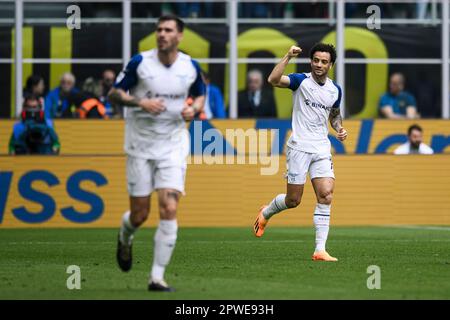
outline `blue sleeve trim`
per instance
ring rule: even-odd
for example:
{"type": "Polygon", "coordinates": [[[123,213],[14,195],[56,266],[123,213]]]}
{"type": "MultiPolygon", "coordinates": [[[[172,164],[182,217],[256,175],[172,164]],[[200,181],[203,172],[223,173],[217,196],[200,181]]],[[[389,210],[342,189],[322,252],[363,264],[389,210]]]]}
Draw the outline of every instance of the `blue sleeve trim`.
{"type": "Polygon", "coordinates": [[[303,80],[307,78],[307,77],[304,73],[298,74],[300,73],[292,73],[288,75],[288,76],[290,80],[289,88],[293,91],[297,90],[303,80]]]}
{"type": "Polygon", "coordinates": [[[119,88],[124,90],[127,91],[131,88],[135,86],[138,82],[137,69],[140,63],[142,62],[143,58],[141,54],[136,54],[138,55],[133,56],[131,60],[129,62],[126,67],[119,75],[114,86],[115,88],[119,88]]]}
{"type": "Polygon", "coordinates": [[[201,74],[201,70],[200,66],[198,62],[192,59],[191,60],[191,61],[197,73],[196,79],[195,80],[191,86],[189,90],[189,95],[195,97],[205,95],[206,91],[206,87],[202,79],[201,74]]]}
{"type": "Polygon", "coordinates": [[[333,80],[333,84],[335,85],[338,90],[338,97],[336,101],[333,105],[332,107],[335,108],[339,108],[340,106],[341,101],[342,97],[342,90],[340,86],[336,83],[333,80]]]}

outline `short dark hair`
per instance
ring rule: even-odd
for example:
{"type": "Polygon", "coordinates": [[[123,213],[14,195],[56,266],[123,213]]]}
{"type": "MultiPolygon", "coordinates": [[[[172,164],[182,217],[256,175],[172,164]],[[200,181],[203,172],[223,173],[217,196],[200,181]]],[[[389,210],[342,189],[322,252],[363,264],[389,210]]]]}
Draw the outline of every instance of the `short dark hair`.
{"type": "Polygon", "coordinates": [[[334,46],[331,44],[319,43],[317,43],[311,48],[310,53],[310,59],[312,60],[315,53],[318,52],[328,52],[330,55],[331,63],[334,64],[336,60],[337,56],[336,50],[334,46]]]}
{"type": "Polygon", "coordinates": [[[412,125],[408,128],[408,136],[410,136],[413,130],[416,130],[420,132],[423,132],[422,126],[421,128],[418,124],[414,124],[412,125]]]}
{"type": "Polygon", "coordinates": [[[38,75],[32,75],[27,78],[26,83],[25,90],[31,92],[33,87],[34,86],[35,86],[40,83],[39,82],[44,80],[42,76],[38,75]]]}
{"type": "Polygon", "coordinates": [[[178,32],[183,32],[184,28],[184,23],[178,16],[171,14],[165,14],[167,15],[160,16],[157,22],[157,25],[165,21],[175,21],[176,23],[178,32]]]}

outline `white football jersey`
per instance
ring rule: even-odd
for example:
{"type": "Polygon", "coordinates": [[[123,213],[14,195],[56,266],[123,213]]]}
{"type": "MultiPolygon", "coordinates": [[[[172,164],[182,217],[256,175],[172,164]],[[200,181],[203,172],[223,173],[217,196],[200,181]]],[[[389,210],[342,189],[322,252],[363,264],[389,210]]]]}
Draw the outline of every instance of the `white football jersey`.
{"type": "Polygon", "coordinates": [[[302,151],[310,153],[329,153],[331,150],[331,145],[328,136],[328,121],[330,112],[332,108],[339,108],[342,95],[341,88],[334,82],[327,77],[325,84],[321,85],[315,81],[310,73],[294,73],[287,76],[291,79],[289,88],[293,91],[292,133],[287,143],[289,147],[302,151]]]}
{"type": "Polygon", "coordinates": [[[182,117],[181,113],[188,96],[197,97],[205,94],[205,86],[202,80],[198,63],[182,52],[178,52],[178,56],[174,63],[168,66],[161,63],[157,54],[157,49],[143,52],[133,57],[128,64],[125,70],[120,73],[114,86],[129,92],[133,96],[139,98],[161,98],[166,109],[156,116],[136,107],[127,108],[126,114],[125,143],[125,152],[136,157],[150,159],[163,159],[172,151],[174,141],[181,141],[176,136],[185,130],[185,122],[182,117]]]}

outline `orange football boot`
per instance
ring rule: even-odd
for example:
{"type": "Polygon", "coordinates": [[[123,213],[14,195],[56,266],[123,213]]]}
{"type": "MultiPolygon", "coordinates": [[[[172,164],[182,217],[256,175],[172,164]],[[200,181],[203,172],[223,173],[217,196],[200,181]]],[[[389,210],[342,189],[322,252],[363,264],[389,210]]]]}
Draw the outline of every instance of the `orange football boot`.
{"type": "Polygon", "coordinates": [[[260,237],[264,234],[264,230],[268,222],[268,220],[264,217],[262,213],[263,211],[267,206],[265,206],[265,205],[261,207],[256,219],[253,230],[256,237],[260,237]]]}
{"type": "Polygon", "coordinates": [[[315,252],[314,253],[312,257],[312,260],[315,261],[329,261],[333,262],[338,261],[338,259],[329,255],[325,250],[321,251],[315,252]]]}

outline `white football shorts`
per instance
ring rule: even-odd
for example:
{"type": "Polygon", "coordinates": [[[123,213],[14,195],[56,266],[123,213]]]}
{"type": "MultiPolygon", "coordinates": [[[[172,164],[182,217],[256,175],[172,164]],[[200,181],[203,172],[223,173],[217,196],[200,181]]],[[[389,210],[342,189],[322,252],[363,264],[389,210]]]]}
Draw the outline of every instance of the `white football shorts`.
{"type": "Polygon", "coordinates": [[[287,146],[286,160],[287,170],[286,177],[288,181],[288,184],[296,184],[301,185],[305,184],[308,172],[311,179],[323,177],[335,178],[333,168],[332,157],[330,153],[309,153],[294,149],[287,146]]]}
{"type": "Polygon", "coordinates": [[[166,153],[164,157],[158,160],[141,158],[130,155],[128,155],[126,164],[128,191],[129,195],[135,197],[140,197],[149,196],[154,190],[161,189],[174,189],[184,194],[185,179],[187,166],[187,157],[190,149],[189,140],[189,136],[185,136],[175,143],[171,145],[170,152],[166,153]]]}

